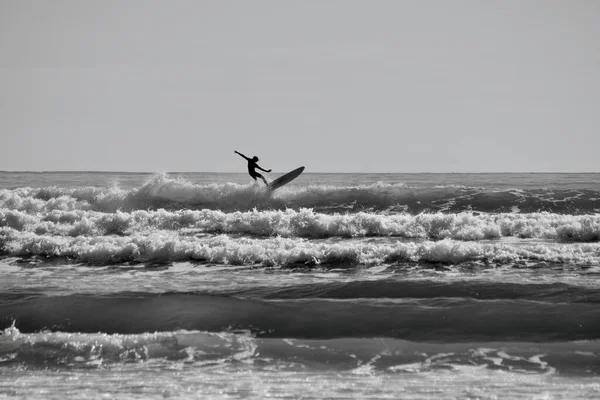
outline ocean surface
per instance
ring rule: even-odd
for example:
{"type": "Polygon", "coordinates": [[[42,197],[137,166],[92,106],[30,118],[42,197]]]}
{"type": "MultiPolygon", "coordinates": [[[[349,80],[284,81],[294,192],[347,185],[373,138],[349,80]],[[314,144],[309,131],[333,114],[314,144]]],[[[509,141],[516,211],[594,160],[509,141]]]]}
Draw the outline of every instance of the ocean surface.
{"type": "MultiPolygon", "coordinates": [[[[190,173],[149,174],[82,172],[0,172],[0,397],[59,399],[106,398],[311,399],[600,399],[600,174],[316,174],[307,170],[297,180],[271,193],[246,174],[190,173]]],[[[270,173],[271,181],[282,174],[270,173]]]]}

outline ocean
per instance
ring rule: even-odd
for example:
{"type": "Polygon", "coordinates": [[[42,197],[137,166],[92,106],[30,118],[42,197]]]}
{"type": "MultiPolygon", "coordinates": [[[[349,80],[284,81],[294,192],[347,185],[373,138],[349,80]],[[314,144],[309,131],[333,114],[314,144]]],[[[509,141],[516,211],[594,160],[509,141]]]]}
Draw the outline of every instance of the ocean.
{"type": "Polygon", "coordinates": [[[271,193],[246,174],[204,173],[0,172],[0,397],[59,399],[109,398],[300,399],[595,399],[600,398],[600,174],[320,174],[307,171],[295,181],[271,193]]]}

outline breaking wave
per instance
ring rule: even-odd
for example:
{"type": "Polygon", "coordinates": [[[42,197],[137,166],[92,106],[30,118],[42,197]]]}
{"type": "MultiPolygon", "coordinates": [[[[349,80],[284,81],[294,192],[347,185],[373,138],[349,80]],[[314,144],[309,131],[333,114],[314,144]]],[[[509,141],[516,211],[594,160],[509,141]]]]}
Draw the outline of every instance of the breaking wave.
{"type": "Polygon", "coordinates": [[[505,237],[532,238],[570,242],[600,242],[600,215],[568,215],[545,213],[517,214],[488,214],[465,212],[454,214],[445,213],[401,214],[389,215],[365,212],[324,214],[311,209],[233,212],[229,213],[217,210],[182,210],[168,211],[164,209],[109,213],[81,210],[66,211],[56,210],[32,214],[22,211],[0,209],[0,234],[8,228],[40,235],[77,236],[126,235],[154,230],[165,230],[192,233],[219,233],[314,238],[345,237],[398,237],[412,239],[450,239],[467,241],[497,239],[505,237]]]}
{"type": "Polygon", "coordinates": [[[356,241],[348,240],[341,242],[315,241],[299,238],[272,237],[259,239],[249,238],[236,238],[225,235],[205,237],[186,237],[174,232],[162,231],[124,236],[50,236],[4,228],[0,237],[0,243],[5,255],[28,257],[33,256],[66,258],[80,262],[96,264],[190,261],[221,264],[279,266],[300,265],[373,265],[402,262],[434,262],[456,264],[471,262],[502,264],[525,262],[569,263],[581,265],[591,265],[600,263],[600,243],[573,244],[537,243],[495,243],[465,242],[448,239],[437,241],[403,241],[391,239],[380,241],[360,240],[356,241]]]}
{"type": "Polygon", "coordinates": [[[106,188],[89,187],[71,188],[60,188],[56,187],[7,189],[0,190],[0,208],[27,212],[72,211],[76,210],[114,212],[165,208],[170,210],[185,209],[206,209],[226,211],[275,210],[310,208],[323,213],[348,212],[354,213],[363,211],[390,213],[407,212],[413,214],[425,212],[445,212],[454,213],[470,211],[502,213],[519,212],[549,212],[563,214],[584,214],[600,212],[600,192],[588,189],[513,189],[497,190],[456,186],[414,188],[401,184],[391,184],[379,183],[367,185],[343,186],[316,185],[284,187],[271,194],[258,184],[215,183],[211,184],[195,184],[183,179],[174,179],[163,174],[155,176],[140,188],[127,190],[116,187],[106,188]]]}
{"type": "Polygon", "coordinates": [[[243,363],[274,369],[302,371],[308,367],[326,370],[345,370],[361,373],[380,371],[407,373],[454,369],[463,366],[478,366],[492,369],[530,373],[576,372],[593,376],[599,374],[598,341],[577,342],[539,343],[422,343],[390,338],[348,338],[326,340],[257,338],[245,333],[216,333],[184,330],[159,333],[123,334],[51,332],[23,333],[13,325],[0,332],[0,366],[25,365],[29,368],[72,368],[95,369],[123,363],[163,363],[175,368],[187,365],[223,367],[243,363]]]}
{"type": "Polygon", "coordinates": [[[272,193],[265,191],[261,184],[243,185],[232,183],[195,184],[185,180],[156,175],[140,188],[127,190],[116,187],[40,188],[0,189],[0,250],[4,255],[24,257],[56,257],[94,264],[186,261],[242,265],[369,265],[401,262],[482,263],[547,262],[586,265],[600,261],[600,216],[592,212],[600,203],[600,193],[589,190],[494,190],[456,186],[412,188],[402,184],[378,184],[350,186],[332,186],[324,185],[284,187],[272,193]],[[528,209],[557,211],[524,212],[528,209]],[[528,239],[538,242],[516,241],[510,239],[528,239]]]}

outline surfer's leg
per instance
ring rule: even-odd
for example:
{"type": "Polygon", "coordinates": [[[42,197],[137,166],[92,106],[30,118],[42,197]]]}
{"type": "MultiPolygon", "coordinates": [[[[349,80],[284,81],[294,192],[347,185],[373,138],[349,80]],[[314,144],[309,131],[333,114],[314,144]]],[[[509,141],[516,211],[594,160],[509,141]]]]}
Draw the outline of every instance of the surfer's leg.
{"type": "Polygon", "coordinates": [[[266,185],[268,185],[268,182],[266,180],[260,173],[254,172],[255,173],[251,173],[250,175],[256,182],[257,178],[261,178],[266,185]]]}
{"type": "Polygon", "coordinates": [[[256,176],[262,179],[266,186],[267,184],[268,186],[268,183],[264,177],[265,176],[260,175],[262,174],[256,173],[256,176]]]}

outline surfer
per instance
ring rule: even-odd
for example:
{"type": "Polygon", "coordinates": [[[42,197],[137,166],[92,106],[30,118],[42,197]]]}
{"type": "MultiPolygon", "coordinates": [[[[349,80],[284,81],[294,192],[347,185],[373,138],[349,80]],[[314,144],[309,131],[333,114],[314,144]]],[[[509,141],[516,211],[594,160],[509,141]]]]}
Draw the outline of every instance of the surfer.
{"type": "Polygon", "coordinates": [[[248,161],[248,172],[251,177],[256,181],[257,177],[262,179],[267,186],[269,184],[268,183],[264,177],[256,171],[256,169],[269,173],[270,173],[272,169],[266,170],[260,167],[257,163],[260,159],[256,156],[250,158],[235,150],[234,152],[242,157],[248,161]]]}

